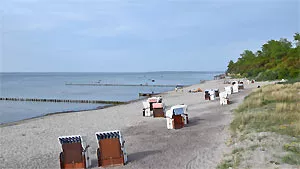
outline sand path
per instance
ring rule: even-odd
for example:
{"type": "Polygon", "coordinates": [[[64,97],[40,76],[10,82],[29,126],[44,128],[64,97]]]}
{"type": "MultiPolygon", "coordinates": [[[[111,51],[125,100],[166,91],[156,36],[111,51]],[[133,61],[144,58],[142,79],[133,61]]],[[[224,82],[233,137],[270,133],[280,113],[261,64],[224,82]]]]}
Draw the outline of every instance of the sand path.
{"type": "Polygon", "coordinates": [[[203,89],[218,88],[223,91],[223,87],[228,85],[223,84],[223,80],[216,81],[208,81],[202,84],[197,84],[187,88],[184,93],[172,91],[162,94],[165,104],[169,107],[173,105],[183,103],[189,105],[189,116],[190,124],[185,128],[178,130],[168,130],[166,127],[166,120],[142,116],[142,105],[141,101],[134,102],[130,104],[117,106],[99,110],[87,111],[64,114],[59,114],[23,121],[16,125],[0,127],[0,151],[0,168],[59,168],[59,155],[61,147],[57,140],[57,136],[79,134],[87,136],[88,143],[91,147],[90,149],[93,167],[97,169],[96,152],[97,145],[94,133],[100,131],[119,129],[123,132],[124,137],[126,141],[125,145],[128,153],[128,165],[113,168],[132,169],[142,169],[146,168],[159,169],[188,169],[215,168],[220,160],[225,147],[225,142],[229,135],[227,128],[231,120],[231,110],[235,108],[251,90],[257,86],[263,84],[257,83],[244,86],[246,89],[236,94],[231,95],[230,99],[234,104],[224,106],[220,106],[218,100],[212,101],[204,101],[204,93],[187,93],[186,90],[199,88],[203,89]]]}

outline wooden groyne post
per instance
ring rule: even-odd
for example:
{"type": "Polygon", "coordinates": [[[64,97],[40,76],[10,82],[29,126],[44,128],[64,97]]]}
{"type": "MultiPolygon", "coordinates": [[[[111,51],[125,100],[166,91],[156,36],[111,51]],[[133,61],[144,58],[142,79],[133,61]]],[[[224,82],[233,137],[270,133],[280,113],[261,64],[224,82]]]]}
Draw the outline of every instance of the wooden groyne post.
{"type": "Polygon", "coordinates": [[[0,100],[13,101],[23,101],[40,102],[59,102],[76,103],[83,103],[100,104],[114,104],[112,105],[126,104],[127,102],[116,101],[112,101],[96,100],[78,100],[62,99],[49,99],[33,98],[0,98],[0,100]]]}

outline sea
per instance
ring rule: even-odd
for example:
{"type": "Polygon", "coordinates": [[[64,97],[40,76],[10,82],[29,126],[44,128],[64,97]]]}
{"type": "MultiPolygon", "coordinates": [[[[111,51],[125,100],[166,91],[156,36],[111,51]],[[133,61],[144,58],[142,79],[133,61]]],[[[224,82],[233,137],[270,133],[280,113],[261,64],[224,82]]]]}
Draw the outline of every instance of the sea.
{"type": "MultiPolygon", "coordinates": [[[[97,100],[120,101],[128,101],[135,100],[140,98],[138,93],[159,93],[174,90],[174,87],[161,87],[139,86],[89,86],[65,85],[69,83],[86,84],[128,84],[169,85],[190,85],[199,83],[203,80],[209,80],[213,79],[213,76],[224,72],[150,72],[128,73],[51,73],[39,73],[34,72],[30,73],[0,73],[0,98],[31,98],[54,99],[85,100],[97,100]]],[[[41,116],[53,113],[66,112],[72,112],[84,110],[99,109],[106,105],[104,104],[65,103],[16,101],[6,101],[0,100],[0,124],[8,123],[41,116]]]]}

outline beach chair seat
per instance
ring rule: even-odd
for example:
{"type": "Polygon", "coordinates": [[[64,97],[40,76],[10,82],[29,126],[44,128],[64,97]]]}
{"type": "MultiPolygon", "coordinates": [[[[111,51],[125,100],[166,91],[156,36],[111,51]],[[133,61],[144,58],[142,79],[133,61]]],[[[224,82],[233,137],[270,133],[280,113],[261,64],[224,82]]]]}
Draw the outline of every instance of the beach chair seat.
{"type": "Polygon", "coordinates": [[[83,169],[88,168],[91,164],[91,163],[88,151],[88,147],[89,147],[86,143],[84,137],[83,137],[79,135],[76,135],[72,136],[62,136],[58,138],[59,142],[60,143],[62,147],[62,151],[59,156],[60,160],[60,167],[61,169],[70,168],[79,168],[83,169]]]}
{"type": "Polygon", "coordinates": [[[153,103],[153,117],[165,117],[164,106],[162,103],[153,103]]]}
{"type": "Polygon", "coordinates": [[[114,130],[116,131],[111,131],[99,132],[95,133],[98,144],[97,154],[98,160],[98,167],[107,167],[112,166],[125,165],[127,161],[127,154],[125,148],[124,141],[120,131],[118,130],[114,130]]]}

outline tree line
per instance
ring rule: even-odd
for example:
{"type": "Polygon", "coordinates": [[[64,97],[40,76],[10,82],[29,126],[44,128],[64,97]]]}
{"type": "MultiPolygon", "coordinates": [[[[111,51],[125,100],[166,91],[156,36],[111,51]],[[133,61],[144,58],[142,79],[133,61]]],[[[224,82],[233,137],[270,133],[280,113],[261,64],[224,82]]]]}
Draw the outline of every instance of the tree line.
{"type": "Polygon", "coordinates": [[[300,77],[300,34],[295,32],[294,38],[294,42],[289,41],[283,37],[279,40],[271,40],[266,43],[262,45],[261,50],[254,52],[250,50],[245,50],[240,56],[236,62],[230,61],[227,67],[226,73],[231,76],[235,76],[252,78],[258,80],[264,80],[287,79],[294,79],[300,77]]]}

